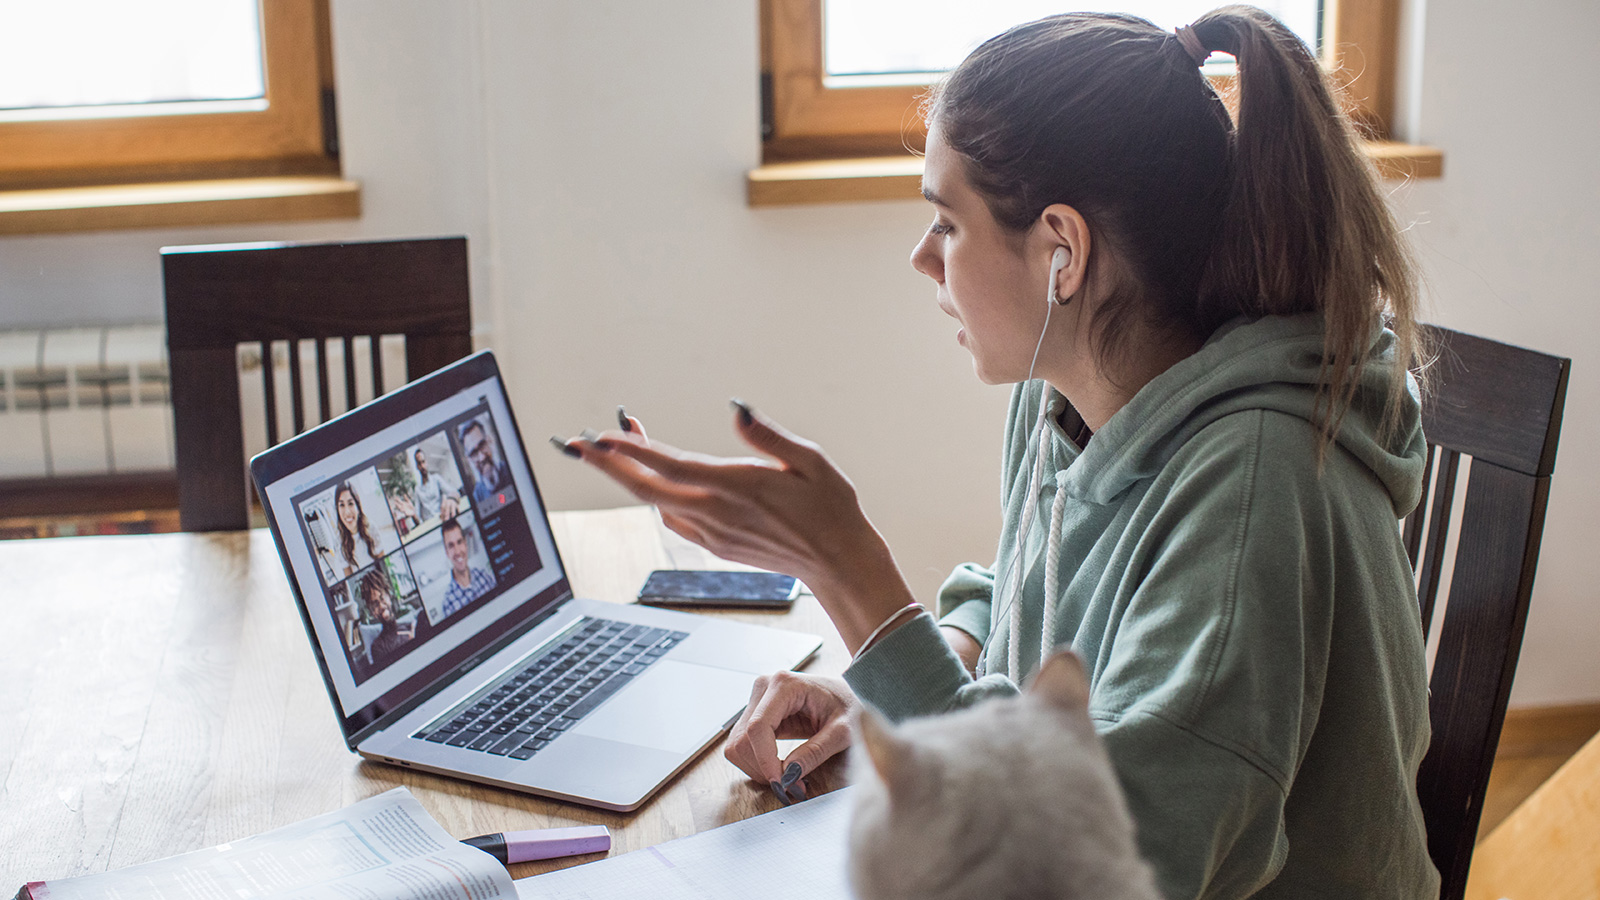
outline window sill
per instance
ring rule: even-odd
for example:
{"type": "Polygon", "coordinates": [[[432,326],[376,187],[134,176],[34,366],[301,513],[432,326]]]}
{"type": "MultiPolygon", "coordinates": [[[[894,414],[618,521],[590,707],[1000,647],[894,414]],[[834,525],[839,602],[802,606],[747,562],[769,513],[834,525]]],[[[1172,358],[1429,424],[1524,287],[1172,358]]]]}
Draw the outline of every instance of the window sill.
{"type": "Polygon", "coordinates": [[[280,176],[202,181],[0,191],[0,235],[9,235],[344,218],[360,217],[360,183],[335,176],[280,176]]]}
{"type": "MultiPolygon", "coordinates": [[[[782,206],[802,204],[917,199],[921,197],[922,158],[908,155],[866,158],[770,163],[749,171],[746,180],[748,205],[752,207],[782,206]]],[[[1383,177],[1393,179],[1442,177],[1443,153],[1437,148],[1393,142],[1365,142],[1365,149],[1383,177]]]]}

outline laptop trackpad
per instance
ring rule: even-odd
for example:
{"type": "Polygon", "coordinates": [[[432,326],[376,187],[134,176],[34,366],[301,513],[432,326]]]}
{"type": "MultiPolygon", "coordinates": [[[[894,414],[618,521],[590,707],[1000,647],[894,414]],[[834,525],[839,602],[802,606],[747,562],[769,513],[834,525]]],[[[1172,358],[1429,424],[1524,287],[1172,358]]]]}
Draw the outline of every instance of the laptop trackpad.
{"type": "Polygon", "coordinates": [[[748,702],[753,675],[664,659],[651,666],[619,693],[578,723],[573,733],[682,753],[696,751],[748,702]]]}

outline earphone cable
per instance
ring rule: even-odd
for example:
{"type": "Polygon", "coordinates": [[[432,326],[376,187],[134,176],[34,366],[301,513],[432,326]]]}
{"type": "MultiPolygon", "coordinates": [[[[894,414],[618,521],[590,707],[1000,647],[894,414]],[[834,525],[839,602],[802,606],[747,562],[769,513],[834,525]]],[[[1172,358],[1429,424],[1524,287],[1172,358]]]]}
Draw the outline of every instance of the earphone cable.
{"type": "MultiPolygon", "coordinates": [[[[1048,451],[1043,444],[1043,429],[1046,418],[1048,391],[1041,393],[1040,409],[1030,436],[1024,447],[1025,454],[1029,443],[1037,446],[1031,463],[1028,481],[1028,495],[1010,561],[1002,573],[1003,578],[994,582],[997,588],[1003,583],[1007,589],[1007,599],[999,614],[992,618],[991,631],[982,648],[975,669],[980,675],[987,674],[986,668],[988,652],[997,633],[999,621],[1008,621],[1010,635],[1008,639],[1008,665],[1014,674],[1019,666],[1019,648],[1020,614],[1013,620],[1006,620],[1007,614],[1012,611],[1020,594],[1021,578],[1015,577],[1023,548],[1037,510],[1043,463],[1048,451]]],[[[1046,336],[1054,306],[1054,272],[1047,286],[1046,303],[1046,317],[1034,350],[1025,384],[1032,381],[1040,352],[1046,336]]]]}

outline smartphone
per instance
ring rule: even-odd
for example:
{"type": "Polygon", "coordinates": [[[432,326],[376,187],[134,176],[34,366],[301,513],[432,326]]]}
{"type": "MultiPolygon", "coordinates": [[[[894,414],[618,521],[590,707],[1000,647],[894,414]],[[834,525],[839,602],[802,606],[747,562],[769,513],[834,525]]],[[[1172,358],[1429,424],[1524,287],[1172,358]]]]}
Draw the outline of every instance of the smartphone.
{"type": "Polygon", "coordinates": [[[650,574],[638,595],[638,602],[647,605],[764,608],[788,608],[799,594],[801,585],[794,577],[770,572],[685,570],[657,570],[650,574]]]}

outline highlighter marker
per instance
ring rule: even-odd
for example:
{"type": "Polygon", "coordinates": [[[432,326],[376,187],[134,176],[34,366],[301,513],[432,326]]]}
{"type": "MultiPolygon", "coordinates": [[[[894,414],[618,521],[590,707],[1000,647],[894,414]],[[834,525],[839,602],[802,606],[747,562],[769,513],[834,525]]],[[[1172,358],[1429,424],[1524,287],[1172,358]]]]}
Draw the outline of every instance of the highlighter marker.
{"type": "Polygon", "coordinates": [[[506,865],[524,862],[608,851],[612,845],[608,827],[598,825],[495,833],[466,839],[461,842],[485,851],[506,865]]]}

